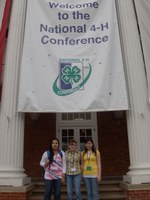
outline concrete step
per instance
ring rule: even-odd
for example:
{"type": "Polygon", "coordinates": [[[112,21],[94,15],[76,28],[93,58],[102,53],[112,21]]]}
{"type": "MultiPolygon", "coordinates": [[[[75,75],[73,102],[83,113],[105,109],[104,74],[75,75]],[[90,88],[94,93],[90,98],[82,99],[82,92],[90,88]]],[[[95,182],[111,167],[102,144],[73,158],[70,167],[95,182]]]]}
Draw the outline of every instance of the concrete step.
{"type": "MultiPolygon", "coordinates": [[[[115,191],[119,192],[123,190],[119,187],[115,186],[106,186],[108,187],[104,186],[100,186],[99,189],[100,192],[117,192],[115,191]]],[[[34,193],[44,193],[44,188],[39,187],[41,188],[36,187],[34,190],[34,193]]],[[[61,189],[62,193],[64,193],[66,192],[66,188],[62,187],[62,191],[61,189]]],[[[82,192],[86,192],[86,188],[84,187],[81,188],[82,192]]]]}
{"type": "MultiPolygon", "coordinates": [[[[99,189],[100,199],[103,200],[126,200],[125,195],[123,191],[119,186],[120,182],[119,180],[103,180],[99,185],[99,189]]],[[[44,194],[44,182],[42,181],[38,181],[40,182],[34,182],[35,187],[34,188],[32,192],[32,196],[31,196],[30,200],[43,200],[44,194]]],[[[62,193],[61,200],[66,200],[67,198],[67,191],[66,184],[62,186],[62,193]]],[[[81,186],[83,200],[86,200],[86,190],[85,185],[83,182],[81,186]]],[[[75,197],[75,193],[72,195],[74,196],[74,200],[76,199],[75,197]]],[[[53,200],[53,194],[52,196],[52,200],[53,200]]]]}
{"type": "MultiPolygon", "coordinates": [[[[113,195],[108,194],[106,195],[100,194],[100,199],[103,200],[126,200],[125,196],[123,195],[116,194],[112,196],[113,195]]],[[[41,196],[33,196],[32,195],[31,200],[43,200],[43,195],[39,195],[41,196]]],[[[84,193],[82,196],[82,200],[87,200],[86,196],[84,193]]],[[[62,194],[61,199],[62,200],[66,200],[67,199],[66,194],[64,197],[62,194]]],[[[77,200],[76,199],[74,195],[73,200],[77,200]]],[[[53,200],[53,198],[54,200],[53,195],[51,199],[53,200]]]]}

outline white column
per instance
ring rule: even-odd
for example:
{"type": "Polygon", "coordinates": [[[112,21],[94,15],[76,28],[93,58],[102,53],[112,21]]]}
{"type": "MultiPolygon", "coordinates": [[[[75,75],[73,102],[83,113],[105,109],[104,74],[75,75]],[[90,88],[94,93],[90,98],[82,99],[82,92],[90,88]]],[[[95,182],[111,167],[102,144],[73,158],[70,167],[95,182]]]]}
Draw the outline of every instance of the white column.
{"type": "Polygon", "coordinates": [[[129,96],[130,104],[130,109],[127,113],[127,121],[128,135],[129,145],[130,163],[129,172],[124,177],[124,181],[133,184],[138,184],[143,183],[150,182],[150,109],[148,103],[147,87],[145,71],[141,48],[140,41],[135,13],[133,2],[133,0],[118,0],[116,1],[120,31],[123,50],[123,54],[125,62],[125,68],[128,87],[129,96]]]}
{"type": "Polygon", "coordinates": [[[0,116],[0,185],[4,185],[21,186],[26,184],[30,182],[30,180],[24,172],[23,166],[24,134],[24,115],[17,112],[17,102],[19,77],[20,61],[23,42],[24,25],[25,21],[26,4],[26,0],[12,0],[12,7],[10,20],[9,31],[6,54],[4,76],[1,105],[0,116]]]}

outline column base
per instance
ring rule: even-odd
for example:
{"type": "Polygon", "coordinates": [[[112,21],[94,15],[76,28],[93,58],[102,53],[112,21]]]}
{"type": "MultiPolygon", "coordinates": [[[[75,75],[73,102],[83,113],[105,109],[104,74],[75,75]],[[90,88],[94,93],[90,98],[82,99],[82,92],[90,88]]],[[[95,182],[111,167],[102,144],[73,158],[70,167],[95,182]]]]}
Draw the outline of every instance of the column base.
{"type": "Polygon", "coordinates": [[[126,197],[126,199],[130,200],[128,199],[137,200],[137,199],[140,200],[149,199],[150,195],[150,184],[130,184],[121,182],[120,185],[120,187],[124,190],[126,197]]]}
{"type": "Polygon", "coordinates": [[[13,186],[17,187],[21,186],[28,185],[31,183],[31,178],[29,177],[26,177],[22,178],[0,178],[0,186],[13,186]]]}
{"type": "Polygon", "coordinates": [[[125,183],[134,184],[135,184],[150,183],[150,175],[125,175],[124,177],[123,175],[123,180],[125,183]]]}
{"type": "Polygon", "coordinates": [[[0,186],[23,186],[31,183],[31,178],[27,177],[28,176],[24,173],[24,169],[21,167],[0,167],[0,186]]]}

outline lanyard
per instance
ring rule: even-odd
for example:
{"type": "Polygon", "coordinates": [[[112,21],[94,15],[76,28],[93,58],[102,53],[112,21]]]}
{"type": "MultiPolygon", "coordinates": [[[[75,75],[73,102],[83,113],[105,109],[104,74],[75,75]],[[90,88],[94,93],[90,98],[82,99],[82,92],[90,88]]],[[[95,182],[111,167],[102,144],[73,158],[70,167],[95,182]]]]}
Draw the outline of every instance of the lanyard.
{"type": "Polygon", "coordinates": [[[91,155],[92,155],[92,154],[91,150],[90,152],[87,152],[87,159],[88,163],[89,163],[91,155]]]}

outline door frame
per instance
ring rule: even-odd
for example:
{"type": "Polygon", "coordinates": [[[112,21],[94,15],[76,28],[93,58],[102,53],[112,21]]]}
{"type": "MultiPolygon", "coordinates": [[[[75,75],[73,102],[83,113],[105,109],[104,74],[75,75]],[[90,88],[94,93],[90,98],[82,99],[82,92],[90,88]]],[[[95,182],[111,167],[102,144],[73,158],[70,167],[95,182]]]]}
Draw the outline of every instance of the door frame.
{"type": "MultiPolygon", "coordinates": [[[[80,142],[80,129],[91,129],[92,131],[92,137],[96,148],[98,148],[98,140],[96,131],[96,127],[94,126],[78,126],[74,127],[72,126],[66,127],[68,126],[62,126],[64,127],[59,127],[59,129],[57,131],[57,135],[56,135],[60,142],[60,148],[62,148],[62,143],[63,145],[62,138],[62,130],[67,129],[73,129],[74,131],[74,137],[73,137],[77,142],[77,149],[80,150],[81,150],[80,146],[81,147],[82,146],[80,142]]],[[[83,147],[82,149],[83,150],[83,147]]]]}
{"type": "MultiPolygon", "coordinates": [[[[62,139],[61,134],[63,129],[73,129],[76,134],[80,133],[79,132],[79,129],[86,129],[91,128],[92,130],[92,136],[94,143],[97,149],[98,147],[98,139],[97,122],[97,113],[93,112],[92,114],[91,112],[91,120],[71,120],[65,121],[61,120],[61,117],[62,113],[57,113],[56,116],[56,137],[59,139],[60,143],[60,148],[62,148],[62,139]]],[[[79,147],[79,138],[75,137],[74,139],[76,140],[78,144],[78,149],[79,147]]]]}

